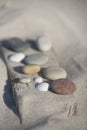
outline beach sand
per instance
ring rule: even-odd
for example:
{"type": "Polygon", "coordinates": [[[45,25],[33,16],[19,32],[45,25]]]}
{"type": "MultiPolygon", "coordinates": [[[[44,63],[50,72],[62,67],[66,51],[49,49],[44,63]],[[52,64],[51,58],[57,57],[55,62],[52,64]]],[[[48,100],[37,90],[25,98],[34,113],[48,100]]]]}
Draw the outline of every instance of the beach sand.
{"type": "MultiPolygon", "coordinates": [[[[86,54],[87,50],[87,13],[86,15],[87,9],[87,1],[85,0],[65,0],[67,1],[61,0],[20,0],[14,0],[16,1],[10,0],[3,0],[5,1],[0,0],[0,38],[1,40],[12,37],[19,37],[23,39],[35,39],[38,37],[37,36],[45,34],[48,35],[51,40],[53,44],[53,46],[59,65],[65,68],[68,74],[68,77],[74,81],[77,87],[77,91],[73,94],[72,98],[73,102],[71,102],[71,105],[67,100],[67,103],[64,109],[68,109],[67,117],[60,113],[63,113],[61,112],[56,114],[56,113],[51,117],[46,117],[42,119],[35,124],[33,124],[33,120],[31,120],[32,124],[31,126],[26,126],[29,128],[26,128],[25,124],[24,126],[20,124],[20,121],[16,110],[15,105],[12,94],[11,87],[10,83],[8,79],[7,69],[5,64],[2,58],[2,54],[0,54],[0,69],[1,67],[0,74],[0,118],[0,130],[26,130],[24,129],[31,130],[66,130],[87,130],[87,91],[87,62],[87,58],[86,54]],[[73,110],[74,108],[75,112],[72,117],[73,110]],[[69,113],[71,110],[71,114],[69,113]]],[[[61,106],[57,109],[61,110],[61,106]]],[[[52,107],[55,109],[56,105],[55,103],[55,107],[52,107]]]]}

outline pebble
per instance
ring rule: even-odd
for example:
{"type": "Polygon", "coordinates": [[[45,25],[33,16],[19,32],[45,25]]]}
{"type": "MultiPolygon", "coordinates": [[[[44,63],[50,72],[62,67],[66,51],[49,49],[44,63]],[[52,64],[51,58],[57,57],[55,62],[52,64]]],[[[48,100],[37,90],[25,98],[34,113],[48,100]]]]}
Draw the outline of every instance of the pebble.
{"type": "Polygon", "coordinates": [[[33,75],[37,74],[40,70],[40,66],[38,65],[27,65],[22,68],[22,72],[27,75],[33,75]]]}
{"type": "Polygon", "coordinates": [[[37,46],[38,50],[42,51],[45,52],[43,51],[48,51],[52,48],[52,44],[50,40],[49,40],[47,36],[40,36],[39,38],[38,36],[37,42],[37,46]]]}
{"type": "Polygon", "coordinates": [[[65,95],[72,94],[76,91],[76,86],[71,80],[67,79],[59,79],[54,81],[53,80],[52,87],[52,91],[57,94],[65,95]]]}
{"type": "Polygon", "coordinates": [[[36,54],[34,54],[27,56],[26,56],[24,60],[25,64],[33,64],[42,65],[48,62],[48,56],[44,54],[40,53],[36,54]]]}
{"type": "Polygon", "coordinates": [[[54,80],[62,78],[66,78],[67,77],[67,73],[66,72],[63,68],[57,67],[48,67],[42,70],[44,71],[42,71],[44,78],[51,80],[54,80]]]}
{"type": "Polygon", "coordinates": [[[41,77],[37,77],[33,80],[37,83],[42,83],[43,82],[43,78],[41,77]]]}
{"type": "Polygon", "coordinates": [[[19,82],[22,83],[30,83],[31,81],[31,79],[26,77],[22,77],[24,78],[19,78],[19,82]]]}
{"type": "Polygon", "coordinates": [[[21,62],[25,57],[26,56],[22,53],[17,53],[12,55],[9,57],[10,62],[11,61],[18,62],[21,62]]]}
{"type": "Polygon", "coordinates": [[[49,89],[49,83],[43,82],[44,83],[37,84],[36,87],[39,91],[48,91],[49,89]]]}
{"type": "Polygon", "coordinates": [[[5,43],[5,47],[13,51],[17,52],[21,52],[27,50],[30,46],[30,44],[23,41],[19,38],[12,38],[8,40],[7,43],[6,45],[5,43]]]}

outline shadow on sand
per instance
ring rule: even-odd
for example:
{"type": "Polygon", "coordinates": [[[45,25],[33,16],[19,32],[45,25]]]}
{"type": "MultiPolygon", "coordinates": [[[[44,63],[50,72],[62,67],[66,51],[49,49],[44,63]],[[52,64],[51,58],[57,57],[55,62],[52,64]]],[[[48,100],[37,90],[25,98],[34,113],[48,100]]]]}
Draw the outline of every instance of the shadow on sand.
{"type": "Polygon", "coordinates": [[[14,100],[11,86],[9,79],[7,80],[6,81],[6,85],[4,87],[3,99],[6,106],[10,109],[18,116],[18,114],[14,100]]]}
{"type": "MultiPolygon", "coordinates": [[[[5,104],[10,109],[18,116],[18,113],[16,108],[16,105],[15,105],[14,98],[13,98],[12,88],[11,88],[10,80],[9,80],[8,70],[7,70],[7,76],[8,76],[8,79],[6,80],[6,85],[4,86],[4,90],[3,91],[5,92],[3,93],[3,100],[5,104]]],[[[0,57],[4,63],[6,65],[5,61],[3,56],[3,54],[1,49],[1,43],[0,43],[0,57]]],[[[7,67],[7,66],[6,66],[7,67]]]]}

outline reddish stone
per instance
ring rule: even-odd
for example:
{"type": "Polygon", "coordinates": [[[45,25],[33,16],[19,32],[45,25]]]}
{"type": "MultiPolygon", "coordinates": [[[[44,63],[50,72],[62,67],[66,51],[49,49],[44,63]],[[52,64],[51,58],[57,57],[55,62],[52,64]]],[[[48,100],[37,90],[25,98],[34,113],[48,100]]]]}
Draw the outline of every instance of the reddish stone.
{"type": "Polygon", "coordinates": [[[76,86],[71,80],[67,79],[57,79],[59,80],[54,80],[52,84],[52,91],[57,94],[65,95],[72,94],[76,91],[76,86]]]}

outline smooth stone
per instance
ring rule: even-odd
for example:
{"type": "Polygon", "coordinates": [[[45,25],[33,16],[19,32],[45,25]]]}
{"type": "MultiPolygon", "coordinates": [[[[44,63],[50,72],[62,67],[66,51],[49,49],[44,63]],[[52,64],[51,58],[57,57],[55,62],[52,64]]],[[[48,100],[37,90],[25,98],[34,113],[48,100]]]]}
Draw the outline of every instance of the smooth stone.
{"type": "Polygon", "coordinates": [[[54,81],[53,80],[52,87],[52,91],[57,94],[65,95],[72,94],[76,91],[76,86],[71,80],[67,79],[59,79],[54,81]]]}
{"type": "Polygon", "coordinates": [[[7,43],[6,45],[5,43],[5,47],[13,51],[17,52],[21,52],[27,50],[30,46],[30,44],[23,41],[19,38],[12,38],[8,40],[7,43]]]}
{"type": "Polygon", "coordinates": [[[62,78],[66,78],[67,76],[67,75],[66,71],[62,68],[58,67],[60,68],[56,67],[48,67],[44,69],[43,68],[42,74],[43,72],[43,76],[47,79],[52,80],[54,80],[62,78]]]}
{"type": "Polygon", "coordinates": [[[37,74],[40,70],[40,66],[38,65],[27,65],[22,68],[22,72],[27,75],[33,75],[37,74]]]}
{"type": "Polygon", "coordinates": [[[9,60],[12,61],[17,62],[21,62],[25,57],[26,56],[22,53],[16,53],[18,54],[14,54],[9,57],[9,60]]]}
{"type": "Polygon", "coordinates": [[[37,77],[33,80],[37,83],[42,83],[43,82],[43,78],[41,77],[37,77]]]}
{"type": "Polygon", "coordinates": [[[48,91],[50,86],[49,87],[49,83],[43,82],[44,83],[37,84],[36,87],[39,91],[48,91]]]}
{"type": "Polygon", "coordinates": [[[34,54],[27,56],[26,56],[24,60],[25,64],[33,64],[42,65],[48,62],[48,56],[44,54],[40,53],[36,54],[34,54]]]}
{"type": "Polygon", "coordinates": [[[36,47],[37,45],[38,50],[43,51],[48,51],[52,48],[52,44],[50,40],[49,40],[47,36],[40,36],[39,38],[38,36],[36,47]]]}
{"type": "Polygon", "coordinates": [[[19,82],[22,83],[30,83],[31,81],[31,79],[30,78],[22,77],[24,78],[19,78],[19,82]]]}

